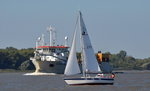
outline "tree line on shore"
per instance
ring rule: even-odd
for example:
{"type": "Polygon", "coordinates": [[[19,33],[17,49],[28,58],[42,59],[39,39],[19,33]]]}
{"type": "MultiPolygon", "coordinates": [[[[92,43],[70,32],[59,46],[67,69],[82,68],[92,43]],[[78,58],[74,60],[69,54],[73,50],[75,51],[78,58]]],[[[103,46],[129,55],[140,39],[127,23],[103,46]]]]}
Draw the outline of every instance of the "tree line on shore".
{"type": "MultiPolygon", "coordinates": [[[[33,48],[21,49],[17,49],[13,47],[8,47],[4,49],[0,49],[0,69],[12,69],[24,71],[27,70],[34,70],[35,68],[31,61],[30,62],[30,57],[33,57],[34,55],[34,50],[33,48]]],[[[112,54],[108,52],[104,54],[110,54],[110,63],[113,67],[114,69],[129,70],[150,70],[150,58],[141,59],[137,59],[131,56],[128,56],[126,51],[121,50],[120,52],[116,54],[112,54]]],[[[80,53],[77,53],[77,57],[79,60],[81,56],[80,53]]]]}

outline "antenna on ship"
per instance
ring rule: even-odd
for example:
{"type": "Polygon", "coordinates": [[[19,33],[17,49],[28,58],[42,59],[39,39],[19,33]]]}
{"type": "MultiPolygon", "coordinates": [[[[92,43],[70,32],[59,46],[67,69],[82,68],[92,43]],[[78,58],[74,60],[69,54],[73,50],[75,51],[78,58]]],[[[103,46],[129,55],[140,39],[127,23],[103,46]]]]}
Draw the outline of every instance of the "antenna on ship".
{"type": "Polygon", "coordinates": [[[53,38],[52,43],[53,41],[53,46],[55,46],[56,38],[57,37],[56,33],[57,35],[56,31],[53,31],[53,38]]]}
{"type": "Polygon", "coordinates": [[[68,37],[66,35],[65,40],[65,46],[69,45],[68,44],[68,37]]]}
{"type": "Polygon", "coordinates": [[[52,26],[51,28],[51,24],[48,28],[47,26],[47,29],[50,34],[50,42],[49,46],[54,46],[54,42],[53,35],[54,28],[52,26]]]}
{"type": "Polygon", "coordinates": [[[36,40],[36,51],[39,45],[40,45],[41,37],[37,37],[39,38],[36,40]]]}

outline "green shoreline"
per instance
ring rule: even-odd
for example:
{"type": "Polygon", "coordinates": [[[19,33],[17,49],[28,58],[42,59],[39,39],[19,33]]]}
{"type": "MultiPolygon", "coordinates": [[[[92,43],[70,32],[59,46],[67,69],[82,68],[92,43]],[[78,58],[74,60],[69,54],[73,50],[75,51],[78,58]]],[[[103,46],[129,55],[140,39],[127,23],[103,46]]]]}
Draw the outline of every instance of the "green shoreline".
{"type": "MultiPolygon", "coordinates": [[[[34,66],[30,59],[29,58],[34,56],[34,50],[33,48],[23,49],[17,49],[12,47],[8,47],[4,49],[0,49],[0,72],[29,72],[33,71],[33,73],[35,68],[34,66]]],[[[150,56],[149,58],[139,59],[135,58],[131,56],[127,55],[127,52],[123,50],[120,51],[120,52],[116,54],[112,54],[108,52],[102,54],[108,54],[110,55],[109,59],[110,61],[109,60],[111,67],[112,65],[113,70],[150,70],[150,56]]],[[[81,53],[77,53],[77,57],[79,61],[80,64],[81,62],[81,53]]],[[[98,57],[96,56],[97,58],[98,60],[98,57]]],[[[96,55],[98,54],[94,54],[96,55]]]]}

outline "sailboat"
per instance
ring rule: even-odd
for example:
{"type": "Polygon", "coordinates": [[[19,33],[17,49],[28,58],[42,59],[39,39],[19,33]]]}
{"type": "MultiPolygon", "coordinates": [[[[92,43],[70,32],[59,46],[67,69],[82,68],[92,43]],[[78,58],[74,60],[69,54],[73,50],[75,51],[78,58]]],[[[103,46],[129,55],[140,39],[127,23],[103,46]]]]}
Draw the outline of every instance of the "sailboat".
{"type": "MultiPolygon", "coordinates": [[[[114,78],[109,76],[103,76],[106,75],[102,73],[96,58],[91,43],[86,27],[83,20],[81,11],[79,11],[79,15],[77,21],[78,25],[79,23],[80,37],[81,46],[82,62],[82,72],[83,76],[82,77],[72,78],[66,78],[64,79],[67,84],[72,85],[81,85],[90,84],[88,85],[93,84],[113,84],[114,80],[114,78]],[[94,73],[94,77],[93,75],[94,73]]],[[[74,34],[71,48],[69,56],[65,70],[64,74],[67,76],[73,75],[81,73],[77,59],[76,54],[76,41],[77,33],[77,29],[76,27],[74,34]]],[[[77,28],[77,25],[76,26],[77,28]]]]}

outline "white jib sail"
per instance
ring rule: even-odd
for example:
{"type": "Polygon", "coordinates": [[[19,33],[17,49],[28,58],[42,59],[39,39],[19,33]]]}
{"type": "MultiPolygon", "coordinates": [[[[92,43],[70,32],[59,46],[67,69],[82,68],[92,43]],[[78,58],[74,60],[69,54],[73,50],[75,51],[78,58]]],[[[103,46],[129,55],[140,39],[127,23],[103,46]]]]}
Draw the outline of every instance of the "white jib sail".
{"type": "Polygon", "coordinates": [[[77,74],[82,72],[80,71],[77,59],[76,52],[76,31],[77,31],[76,29],[74,35],[71,48],[69,56],[65,70],[64,74],[67,75],[72,75],[77,74]]]}
{"type": "Polygon", "coordinates": [[[91,44],[90,39],[88,35],[88,33],[83,20],[81,12],[79,12],[79,22],[81,33],[81,39],[83,51],[83,59],[84,63],[85,67],[84,65],[85,68],[83,68],[83,71],[93,72],[97,72],[101,71],[95,56],[94,51],[91,44]]]}

